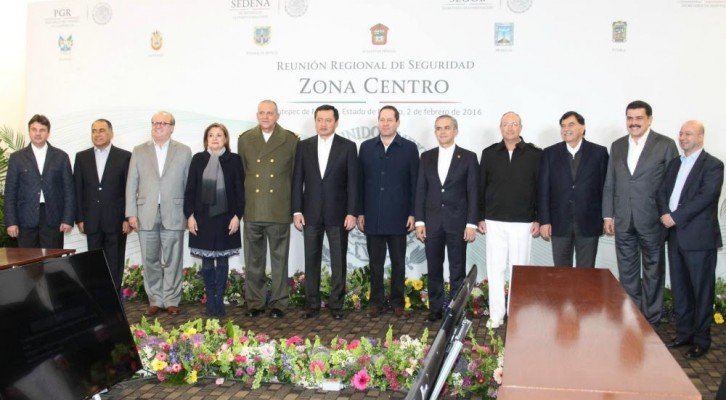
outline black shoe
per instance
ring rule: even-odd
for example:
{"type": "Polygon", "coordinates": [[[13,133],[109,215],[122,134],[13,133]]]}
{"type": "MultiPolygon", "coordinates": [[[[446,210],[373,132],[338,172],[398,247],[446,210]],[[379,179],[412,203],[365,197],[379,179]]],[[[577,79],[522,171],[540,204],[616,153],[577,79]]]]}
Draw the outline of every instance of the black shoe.
{"type": "Polygon", "coordinates": [[[691,340],[684,340],[676,338],[674,338],[669,342],[665,345],[669,348],[676,348],[685,346],[689,345],[693,345],[691,340]]]}
{"type": "Polygon", "coordinates": [[[331,314],[334,319],[337,320],[341,320],[344,318],[344,314],[342,310],[331,310],[331,314]]]}
{"type": "Polygon", "coordinates": [[[253,318],[258,316],[265,312],[261,309],[250,309],[246,312],[246,316],[249,317],[253,318]]]}
{"type": "Polygon", "coordinates": [[[308,319],[316,317],[319,313],[319,309],[306,309],[305,313],[303,314],[303,318],[306,319],[308,319]]]}
{"type": "Polygon", "coordinates": [[[441,311],[437,311],[439,312],[430,312],[427,317],[426,320],[426,322],[434,322],[442,319],[443,316],[441,311]]]}
{"type": "Polygon", "coordinates": [[[708,349],[696,344],[691,347],[685,354],[685,358],[690,359],[696,359],[701,357],[707,353],[708,349]]]}
{"type": "Polygon", "coordinates": [[[281,318],[284,316],[284,312],[281,310],[277,308],[272,308],[270,314],[272,318],[281,318]]]}

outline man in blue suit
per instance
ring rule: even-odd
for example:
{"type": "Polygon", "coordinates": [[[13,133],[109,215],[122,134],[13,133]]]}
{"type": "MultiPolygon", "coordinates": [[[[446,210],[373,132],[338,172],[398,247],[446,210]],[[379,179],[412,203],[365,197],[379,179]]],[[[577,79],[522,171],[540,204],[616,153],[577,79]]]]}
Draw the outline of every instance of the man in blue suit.
{"type": "Polygon", "coordinates": [[[538,215],[540,222],[540,234],[544,240],[552,240],[552,246],[554,265],[572,267],[574,254],[577,260],[576,267],[594,267],[598,246],[599,236],[603,233],[602,206],[601,202],[607,170],[608,154],[606,148],[585,140],[585,121],[583,116],[574,111],[568,111],[559,120],[563,141],[544,149],[540,163],[538,182],[538,215]]]}
{"type": "Polygon", "coordinates": [[[31,144],[24,148],[10,155],[6,179],[5,194],[5,222],[9,236],[18,239],[18,246],[26,248],[63,248],[64,234],[70,232],[74,223],[75,205],[74,183],[69,158],[65,152],[50,145],[47,141],[50,134],[50,123],[47,117],[36,114],[29,120],[28,127],[31,144]]]}
{"type": "Polygon", "coordinates": [[[384,278],[384,266],[387,245],[391,261],[391,288],[390,303],[395,315],[399,317],[404,316],[404,288],[407,233],[414,229],[414,197],[419,164],[418,150],[415,143],[402,137],[397,131],[400,123],[399,112],[395,107],[388,105],[379,110],[378,124],[379,136],[364,141],[361,145],[359,154],[360,192],[361,199],[358,220],[358,229],[366,234],[371,276],[371,303],[367,314],[373,319],[383,311],[385,292],[383,284],[384,278]]]}
{"type": "Polygon", "coordinates": [[[704,125],[698,121],[687,121],[680,129],[679,142],[684,154],[669,164],[658,193],[657,202],[661,222],[668,230],[668,252],[671,284],[673,292],[677,335],[667,347],[691,346],[685,354],[686,358],[692,359],[702,357],[710,348],[711,340],[710,332],[715,285],[715,272],[718,248],[723,245],[718,220],[718,202],[724,178],[724,163],[703,150],[704,125]]]}
{"type": "Polygon", "coordinates": [[[461,285],[466,274],[466,244],[476,239],[478,208],[478,164],[476,154],[472,152],[455,145],[455,138],[458,133],[458,124],[455,118],[448,115],[440,115],[435,122],[435,133],[439,146],[423,153],[420,160],[415,201],[416,233],[417,238],[425,243],[428,278],[429,306],[428,323],[442,319],[442,309],[444,304],[443,275],[444,250],[448,252],[450,285],[452,294],[456,292],[461,285]]]}

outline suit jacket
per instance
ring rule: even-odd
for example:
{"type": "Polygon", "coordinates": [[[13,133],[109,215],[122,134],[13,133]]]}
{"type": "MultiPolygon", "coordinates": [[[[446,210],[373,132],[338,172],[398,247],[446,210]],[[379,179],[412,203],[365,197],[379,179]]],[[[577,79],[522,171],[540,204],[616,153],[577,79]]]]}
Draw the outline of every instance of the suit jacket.
{"type": "Polygon", "coordinates": [[[17,225],[21,228],[34,228],[39,226],[39,211],[40,193],[42,189],[45,202],[46,222],[48,227],[58,227],[62,223],[73,226],[75,211],[75,198],[73,178],[69,157],[65,152],[48,144],[48,147],[42,175],[38,169],[37,163],[32,148],[32,144],[10,155],[8,162],[5,190],[5,226],[17,225]]]}
{"type": "Polygon", "coordinates": [[[76,223],[84,222],[85,233],[94,233],[101,231],[108,233],[120,233],[125,216],[125,190],[131,153],[127,151],[110,145],[108,156],[100,183],[98,178],[96,160],[93,146],[76,154],[74,165],[74,172],[76,200],[76,223]]]}
{"type": "Polygon", "coordinates": [[[358,198],[358,164],[356,146],[354,142],[338,135],[334,134],[329,157],[324,174],[321,178],[318,160],[318,135],[301,141],[297,147],[294,168],[292,192],[293,204],[292,209],[293,213],[301,212],[304,216],[307,225],[328,226],[342,226],[346,215],[357,215],[356,209],[358,198]]]}
{"type": "Polygon", "coordinates": [[[541,224],[551,224],[553,236],[564,236],[570,232],[571,224],[576,223],[580,233],[584,236],[601,236],[603,227],[602,214],[602,204],[603,188],[607,171],[608,155],[606,147],[589,142],[583,138],[579,151],[580,160],[575,179],[572,178],[570,163],[572,156],[568,150],[566,141],[560,142],[544,149],[540,163],[540,169],[538,179],[538,216],[541,224]]]}
{"type": "Polygon", "coordinates": [[[163,170],[159,171],[153,139],[135,147],[130,160],[126,191],[126,217],[137,216],[140,230],[153,230],[158,205],[160,204],[161,220],[164,229],[173,230],[184,230],[186,226],[186,220],[183,213],[184,193],[191,157],[191,151],[188,146],[170,139],[168,151],[163,170]],[[159,204],[159,195],[161,199],[159,204]]]}
{"type": "Polygon", "coordinates": [[[651,130],[637,164],[635,171],[631,173],[627,164],[627,159],[629,143],[627,135],[615,141],[612,145],[603,195],[603,218],[614,218],[616,233],[626,231],[632,218],[635,228],[641,233],[661,233],[662,229],[656,204],[657,192],[663,180],[666,168],[671,160],[678,154],[675,143],[672,139],[651,130]]]}
{"type": "Polygon", "coordinates": [[[718,204],[724,177],[724,163],[708,153],[704,149],[698,157],[686,179],[678,201],[678,206],[675,211],[671,211],[669,205],[670,200],[681,163],[680,157],[676,158],[668,167],[665,176],[658,193],[658,208],[660,215],[669,213],[676,224],[670,231],[676,230],[678,235],[678,245],[683,250],[714,250],[722,246],[722,240],[718,218],[718,204]]]}
{"type": "Polygon", "coordinates": [[[428,232],[442,229],[447,232],[456,233],[463,233],[467,224],[477,224],[478,216],[478,192],[479,170],[476,154],[460,147],[456,146],[445,181],[441,183],[438,173],[438,163],[439,151],[438,147],[425,152],[421,155],[415,202],[415,213],[416,221],[424,221],[428,232]]]}
{"type": "Polygon", "coordinates": [[[397,134],[386,151],[379,136],[364,141],[361,145],[359,154],[360,168],[360,199],[359,214],[365,216],[365,234],[380,235],[398,235],[407,234],[406,222],[409,216],[414,216],[414,196],[416,189],[416,181],[418,176],[419,158],[418,150],[415,143],[397,134]]]}
{"type": "Polygon", "coordinates": [[[294,133],[276,125],[269,139],[266,143],[259,125],[241,134],[238,141],[238,152],[245,172],[246,196],[244,215],[247,222],[291,223],[291,214],[292,198],[291,194],[292,178],[296,150],[299,139],[294,133]]]}

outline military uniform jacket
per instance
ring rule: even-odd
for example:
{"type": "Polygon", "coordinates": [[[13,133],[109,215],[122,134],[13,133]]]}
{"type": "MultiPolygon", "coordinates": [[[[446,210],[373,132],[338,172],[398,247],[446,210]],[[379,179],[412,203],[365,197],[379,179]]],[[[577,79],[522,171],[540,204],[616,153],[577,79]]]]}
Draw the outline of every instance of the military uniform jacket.
{"type": "Polygon", "coordinates": [[[291,186],[296,148],[299,140],[298,136],[277,124],[269,139],[266,143],[259,125],[241,134],[238,141],[238,151],[245,173],[245,207],[244,218],[246,222],[291,223],[291,186]]]}

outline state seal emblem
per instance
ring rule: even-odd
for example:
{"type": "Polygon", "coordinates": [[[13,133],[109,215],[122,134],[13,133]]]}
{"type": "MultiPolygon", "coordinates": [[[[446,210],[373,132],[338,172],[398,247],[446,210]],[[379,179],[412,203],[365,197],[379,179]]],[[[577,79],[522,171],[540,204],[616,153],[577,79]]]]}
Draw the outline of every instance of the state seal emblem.
{"type": "Polygon", "coordinates": [[[380,23],[378,23],[370,28],[371,37],[371,41],[373,45],[385,45],[387,42],[387,36],[389,29],[388,27],[380,23]]]}
{"type": "Polygon", "coordinates": [[[495,46],[513,46],[514,39],[513,35],[514,25],[513,23],[495,23],[495,29],[494,42],[495,46]]]}
{"type": "Polygon", "coordinates": [[[622,43],[626,42],[627,36],[627,22],[623,21],[616,21],[612,23],[612,41],[616,43],[622,43]]]}
{"type": "Polygon", "coordinates": [[[102,2],[95,5],[92,11],[92,17],[95,23],[99,25],[104,25],[108,23],[111,19],[112,15],[112,11],[111,7],[108,3],[102,2]]]}
{"type": "Polygon", "coordinates": [[[308,4],[308,0],[285,0],[285,10],[289,16],[294,17],[299,17],[305,14],[307,10],[308,4]]]}
{"type": "Polygon", "coordinates": [[[163,45],[163,38],[161,33],[157,30],[153,32],[152,31],[151,39],[150,44],[151,42],[151,48],[156,51],[160,50],[163,45]]]}
{"type": "Polygon", "coordinates": [[[516,13],[521,13],[525,12],[531,7],[533,0],[508,0],[507,3],[510,10],[516,13]]]}
{"type": "Polygon", "coordinates": [[[270,43],[271,37],[271,26],[260,26],[254,28],[254,33],[253,37],[254,39],[254,43],[259,46],[264,46],[270,43]]]}
{"type": "Polygon", "coordinates": [[[72,35],[70,35],[66,38],[62,37],[64,36],[59,35],[58,41],[58,45],[59,49],[62,53],[68,53],[71,51],[73,44],[73,40],[72,35]]]}

